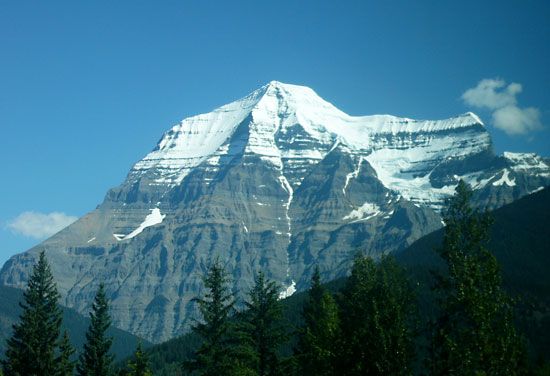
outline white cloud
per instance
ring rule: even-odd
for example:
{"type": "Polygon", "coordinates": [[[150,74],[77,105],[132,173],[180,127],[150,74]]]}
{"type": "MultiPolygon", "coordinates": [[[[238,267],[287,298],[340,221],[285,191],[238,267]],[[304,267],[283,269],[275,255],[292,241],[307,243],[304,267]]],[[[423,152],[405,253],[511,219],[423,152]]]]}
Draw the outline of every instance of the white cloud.
{"type": "Polygon", "coordinates": [[[30,211],[22,213],[12,220],[8,222],[7,227],[15,233],[34,238],[39,239],[51,236],[72,223],[78,219],[77,217],[71,216],[61,212],[52,212],[48,214],[30,211]]]}
{"type": "Polygon", "coordinates": [[[493,125],[510,135],[519,135],[524,134],[541,129],[542,127],[540,111],[536,108],[531,107],[527,108],[519,108],[516,96],[522,92],[522,85],[518,83],[511,83],[507,85],[505,81],[500,79],[482,79],[476,87],[468,89],[462,96],[463,101],[467,104],[475,107],[489,109],[492,113],[493,125]]]}
{"type": "Polygon", "coordinates": [[[535,108],[525,108],[521,109],[516,106],[505,106],[494,111],[492,117],[494,126],[502,130],[511,135],[519,135],[542,129],[542,124],[540,120],[540,111],[535,108]]]}

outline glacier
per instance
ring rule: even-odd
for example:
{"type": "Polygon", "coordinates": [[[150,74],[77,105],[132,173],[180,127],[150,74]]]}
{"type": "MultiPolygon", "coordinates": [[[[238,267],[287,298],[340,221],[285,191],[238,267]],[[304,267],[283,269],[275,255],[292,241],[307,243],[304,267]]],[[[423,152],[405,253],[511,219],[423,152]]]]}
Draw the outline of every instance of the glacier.
{"type": "Polygon", "coordinates": [[[58,284],[63,304],[85,313],[100,281],[105,283],[111,304],[114,325],[155,342],[166,340],[187,331],[199,314],[192,299],[203,291],[202,277],[210,261],[218,258],[229,273],[231,288],[241,304],[260,269],[280,286],[280,299],[308,287],[313,270],[318,266],[324,281],[345,276],[357,251],[376,258],[384,254],[399,252],[424,235],[441,227],[445,200],[452,195],[459,180],[463,179],[473,187],[475,204],[482,209],[496,208],[550,185],[550,167],[547,159],[532,153],[494,153],[491,137],[480,118],[471,112],[441,120],[418,120],[388,115],[351,116],[340,110],[307,87],[272,81],[240,99],[206,113],[186,118],[166,131],[153,149],[133,165],[122,183],[107,192],[102,203],[70,226],[29,250],[11,258],[0,271],[0,282],[8,286],[23,287],[39,251],[45,251],[58,284]]]}

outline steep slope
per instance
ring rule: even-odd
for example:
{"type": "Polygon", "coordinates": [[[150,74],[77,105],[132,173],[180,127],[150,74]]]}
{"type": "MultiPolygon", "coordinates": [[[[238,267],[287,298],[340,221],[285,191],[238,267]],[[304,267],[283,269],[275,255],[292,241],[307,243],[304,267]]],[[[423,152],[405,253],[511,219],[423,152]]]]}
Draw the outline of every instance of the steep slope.
{"type": "MultiPolygon", "coordinates": [[[[11,336],[12,330],[12,325],[18,321],[21,310],[19,303],[23,297],[23,290],[5,286],[0,286],[0,358],[3,358],[5,352],[6,340],[11,336]]],[[[85,341],[85,334],[90,322],[89,318],[78,313],[70,308],[62,307],[63,313],[63,329],[68,331],[71,343],[80,352],[85,341]]],[[[112,344],[111,351],[117,361],[132,355],[139,341],[148,347],[150,343],[125,331],[112,327],[108,329],[108,335],[114,339],[112,344]]]]}
{"type": "MultiPolygon", "coordinates": [[[[522,309],[524,304],[518,306],[517,316],[521,318],[519,330],[527,337],[533,359],[540,358],[550,360],[550,278],[547,271],[550,267],[550,234],[547,230],[550,226],[550,189],[546,189],[493,211],[494,222],[489,248],[496,256],[501,266],[505,286],[512,295],[519,297],[534,309],[534,315],[527,315],[522,309]]],[[[418,286],[418,292],[424,304],[429,303],[423,307],[422,325],[426,325],[429,313],[433,311],[433,298],[430,294],[430,286],[432,282],[429,271],[439,265],[440,261],[434,249],[441,245],[443,230],[439,230],[421,238],[396,256],[398,261],[408,269],[412,284],[418,286]]],[[[152,347],[148,351],[155,375],[176,375],[182,362],[190,358],[201,341],[193,332],[186,335],[152,347]]],[[[301,320],[301,312],[306,292],[296,294],[282,302],[285,319],[296,326],[301,320]]],[[[346,277],[325,284],[326,288],[333,293],[337,293],[345,283],[346,277]]],[[[294,329],[289,325],[289,335],[295,335],[294,329]]]]}
{"type": "Polygon", "coordinates": [[[326,277],[334,278],[344,275],[356,249],[363,249],[373,256],[403,249],[422,236],[441,227],[440,208],[460,178],[474,185],[479,206],[497,207],[547,185],[550,180],[550,169],[544,160],[533,154],[494,155],[489,135],[478,117],[470,113],[443,121],[421,121],[384,115],[353,117],[342,112],[305,87],[272,82],[242,99],[208,113],[186,119],[165,133],[154,150],[133,166],[125,182],[109,191],[99,207],[38,246],[9,260],[0,273],[0,282],[12,286],[22,286],[38,251],[45,249],[67,305],[83,313],[100,280],[107,282],[113,306],[114,321],[117,326],[157,342],[184,332],[197,312],[190,300],[201,290],[201,276],[212,258],[219,257],[233,276],[235,291],[246,291],[252,283],[254,273],[261,269],[284,286],[281,296],[287,296],[307,285],[314,264],[318,263],[326,277]]]}
{"type": "MultiPolygon", "coordinates": [[[[488,247],[500,263],[504,286],[517,301],[517,312],[516,317],[522,331],[527,337],[534,357],[549,361],[550,347],[550,276],[548,272],[550,266],[550,188],[547,188],[494,211],[493,216],[495,221],[492,226],[488,247]]],[[[421,302],[430,306],[433,302],[429,289],[433,281],[430,271],[439,269],[444,272],[441,261],[434,250],[442,244],[443,230],[441,229],[420,239],[395,257],[406,267],[412,279],[418,283],[421,302]]],[[[432,312],[428,307],[425,312],[432,312]]]]}

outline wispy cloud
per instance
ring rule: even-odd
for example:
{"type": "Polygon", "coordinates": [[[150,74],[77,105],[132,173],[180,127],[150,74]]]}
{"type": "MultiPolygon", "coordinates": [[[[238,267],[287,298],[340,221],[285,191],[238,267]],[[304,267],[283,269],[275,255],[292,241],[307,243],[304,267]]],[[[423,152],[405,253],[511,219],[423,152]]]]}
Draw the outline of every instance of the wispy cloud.
{"type": "Polygon", "coordinates": [[[45,238],[54,234],[72,223],[78,219],[77,217],[71,216],[61,212],[41,213],[32,211],[28,211],[22,213],[15,218],[8,222],[7,227],[13,232],[21,235],[38,239],[45,238]]]}
{"type": "Polygon", "coordinates": [[[523,135],[543,128],[541,120],[540,110],[533,107],[522,108],[518,106],[517,95],[522,92],[522,85],[518,83],[513,83],[507,84],[503,79],[483,79],[478,83],[476,87],[468,89],[462,96],[463,101],[468,105],[480,108],[484,108],[492,111],[492,122],[495,127],[500,129],[510,135],[523,135]]]}

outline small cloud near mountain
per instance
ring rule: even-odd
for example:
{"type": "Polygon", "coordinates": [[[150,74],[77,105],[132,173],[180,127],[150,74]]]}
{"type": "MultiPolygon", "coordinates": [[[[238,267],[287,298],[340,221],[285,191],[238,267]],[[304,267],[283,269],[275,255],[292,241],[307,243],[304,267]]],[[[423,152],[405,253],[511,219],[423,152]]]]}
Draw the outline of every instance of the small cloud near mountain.
{"type": "Polygon", "coordinates": [[[42,239],[50,236],[54,234],[76,221],[78,217],[68,215],[62,212],[43,213],[31,211],[27,211],[20,214],[12,220],[8,222],[7,227],[13,232],[24,236],[38,239],[42,239]]]}
{"type": "Polygon", "coordinates": [[[526,107],[522,108],[518,106],[517,95],[522,92],[522,85],[518,83],[513,83],[507,84],[503,79],[483,79],[478,83],[476,87],[466,90],[462,95],[462,100],[468,105],[480,108],[484,108],[492,111],[492,122],[495,127],[500,129],[509,135],[524,135],[543,128],[541,120],[540,109],[533,107],[526,107]]]}

